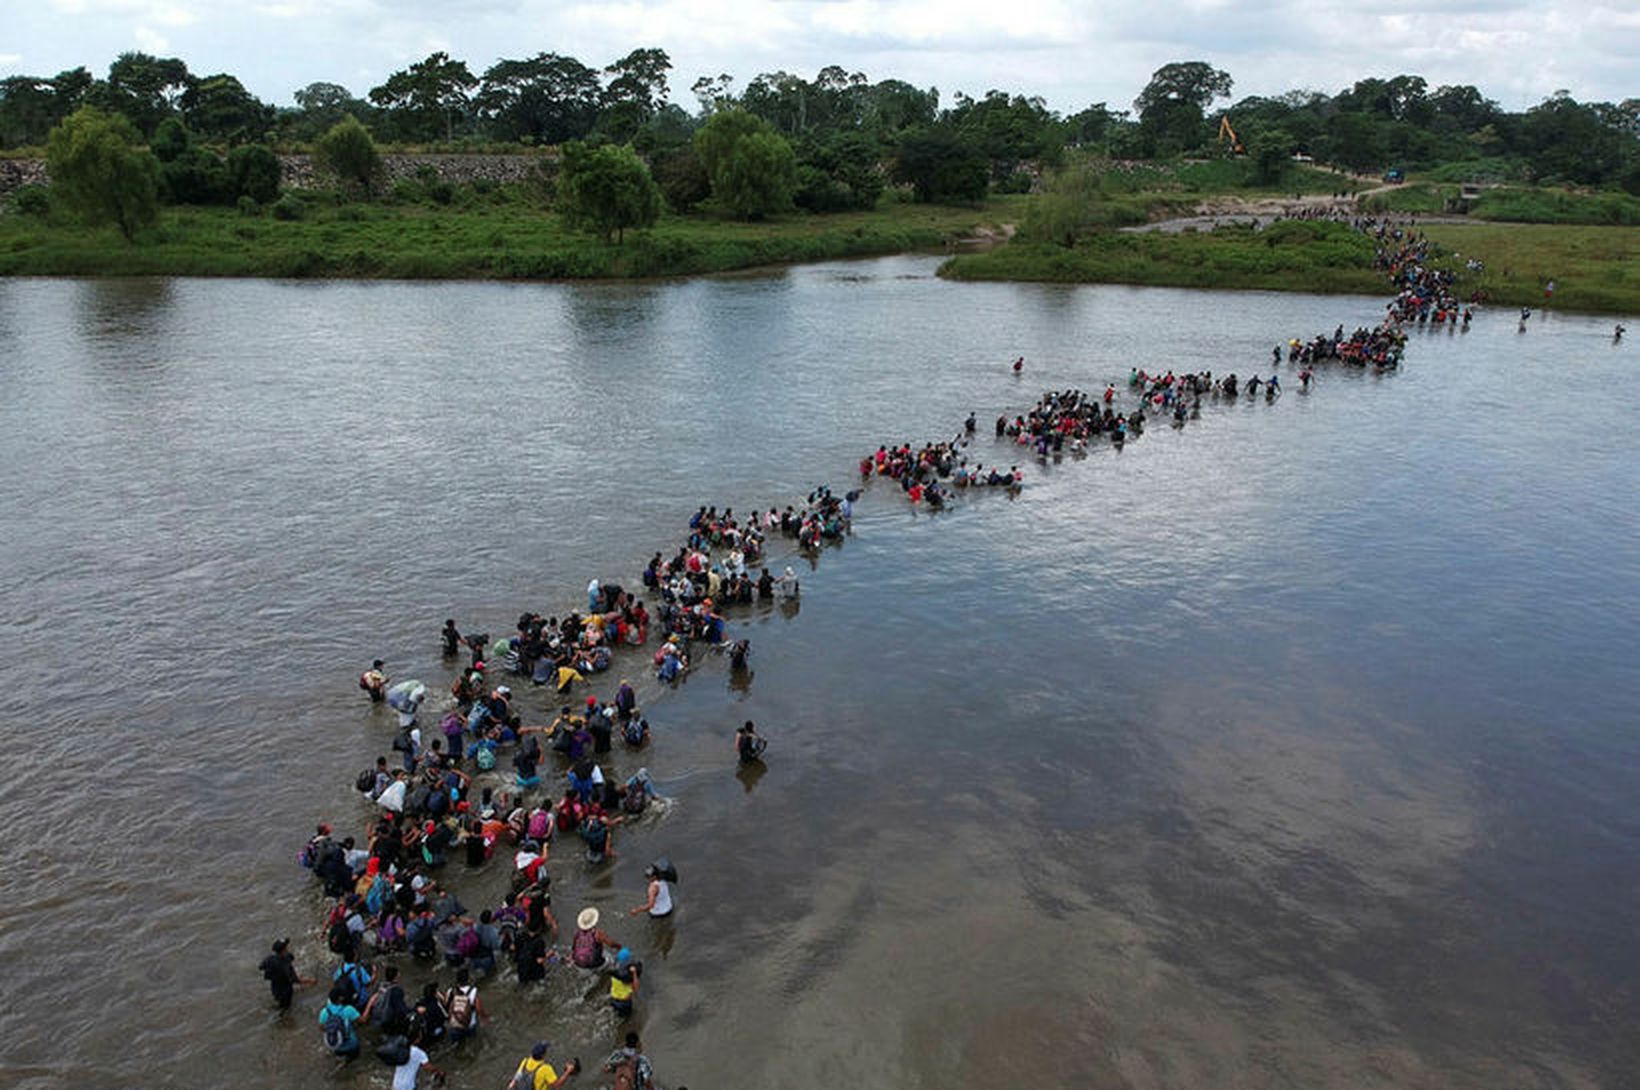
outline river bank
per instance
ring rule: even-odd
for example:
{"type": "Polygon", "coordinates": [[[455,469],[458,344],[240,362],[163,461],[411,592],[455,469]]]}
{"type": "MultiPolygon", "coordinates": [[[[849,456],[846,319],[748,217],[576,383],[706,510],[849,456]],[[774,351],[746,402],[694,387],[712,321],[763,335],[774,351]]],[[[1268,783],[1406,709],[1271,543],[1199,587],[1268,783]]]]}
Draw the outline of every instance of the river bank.
{"type": "Polygon", "coordinates": [[[188,207],[166,210],[152,236],[127,245],[110,229],[92,229],[25,215],[0,216],[0,275],[65,276],[167,276],[462,280],[624,279],[702,274],[773,265],[910,252],[940,252],[998,231],[1020,199],[995,199],[979,209],[889,202],[870,212],[787,216],[756,223],[699,217],[666,217],[654,229],[630,234],[623,245],[611,245],[565,228],[556,215],[500,194],[492,200],[474,199],[465,207],[300,201],[291,220],[264,211],[251,217],[230,209],[188,207]]]}
{"type": "MultiPolygon", "coordinates": [[[[1279,221],[1256,229],[1240,219],[1208,230],[1091,233],[1071,247],[1021,240],[987,253],[955,256],[939,270],[943,278],[964,281],[998,280],[1061,283],[1121,283],[1138,285],[1333,293],[1372,292],[1379,282],[1372,266],[1374,246],[1345,226],[1321,221],[1279,221]]],[[[1640,315],[1640,228],[1468,223],[1445,220],[1417,226],[1444,251],[1441,262],[1456,271],[1462,297],[1479,290],[1493,305],[1536,306],[1545,304],[1547,284],[1554,282],[1551,304],[1558,309],[1595,314],[1640,315]],[[1466,267],[1471,257],[1483,263],[1479,272],[1466,267]]]]}

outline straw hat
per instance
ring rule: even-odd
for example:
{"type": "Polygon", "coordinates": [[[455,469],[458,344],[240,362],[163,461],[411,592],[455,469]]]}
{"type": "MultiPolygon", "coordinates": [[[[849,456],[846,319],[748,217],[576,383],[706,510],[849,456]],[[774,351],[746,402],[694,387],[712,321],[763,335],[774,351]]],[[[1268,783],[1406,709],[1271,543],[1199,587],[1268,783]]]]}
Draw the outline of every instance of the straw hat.
{"type": "Polygon", "coordinates": [[[577,917],[577,928],[584,930],[589,930],[596,927],[600,918],[599,910],[593,907],[589,907],[582,910],[577,917]]]}

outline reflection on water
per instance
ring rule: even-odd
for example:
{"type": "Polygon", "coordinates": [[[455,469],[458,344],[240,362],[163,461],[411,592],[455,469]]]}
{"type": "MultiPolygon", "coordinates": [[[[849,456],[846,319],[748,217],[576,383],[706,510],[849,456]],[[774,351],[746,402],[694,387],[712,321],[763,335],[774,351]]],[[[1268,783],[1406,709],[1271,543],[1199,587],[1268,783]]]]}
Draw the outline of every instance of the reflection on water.
{"type": "MultiPolygon", "coordinates": [[[[1552,444],[1508,425],[1523,389],[1554,390],[1574,358],[1594,389],[1625,375],[1606,323],[1560,316],[1519,336],[1508,317],[1483,316],[1469,334],[1416,334],[1401,375],[1323,371],[1312,395],[1214,406],[1186,428],[1029,470],[1020,499],[982,493],[932,518],[874,482],[845,545],[803,568],[804,597],[738,619],[755,668],[734,677],[714,658],[673,692],[642,686],[655,741],[641,754],[671,805],[618,834],[620,862],[594,872],[565,851],[552,864],[558,918],[594,904],[648,964],[637,1024],[666,1084],[1421,1087],[1622,1086],[1635,1064],[1633,911],[1617,892],[1638,863],[1636,615],[1640,538],[1630,498],[1637,443],[1613,399],[1586,399],[1552,444]],[[624,917],[642,898],[642,863],[664,852],[681,868],[678,916],[663,926],[624,917]],[[736,767],[731,734],[748,717],[770,741],[767,765],[736,767]]],[[[849,477],[876,444],[947,436],[966,415],[1019,411],[1043,387],[1120,385],[1130,366],[1257,370],[1275,341],[1375,320],[1380,300],[939,283],[921,258],[662,284],[554,285],[8,281],[0,285],[1,614],[15,651],[0,667],[20,788],[0,802],[8,828],[49,827],[4,849],[17,895],[0,905],[0,950],[16,1002],[0,1011],[0,1080],[24,1087],[102,1081],[206,1086],[230,1066],[243,1086],[379,1082],[370,1064],[333,1074],[307,1018],[273,1021],[253,967],[271,937],[291,934],[304,972],[326,964],[313,931],[321,906],[290,860],[313,821],[363,822],[349,785],[393,732],[351,685],[371,657],[440,686],[442,618],[504,632],[521,607],[559,613],[593,574],[627,583],[700,502],[764,508],[849,477]]],[[[565,972],[536,992],[487,982],[488,1036],[448,1063],[462,1085],[498,1080],[542,1034],[591,1059],[618,1035],[589,981],[565,972]]],[[[458,878],[469,907],[500,900],[503,873],[458,878]]],[[[1020,456],[982,433],[973,456],[1006,465],[1020,456]]],[[[546,718],[555,703],[526,692],[527,714],[546,718]]]]}

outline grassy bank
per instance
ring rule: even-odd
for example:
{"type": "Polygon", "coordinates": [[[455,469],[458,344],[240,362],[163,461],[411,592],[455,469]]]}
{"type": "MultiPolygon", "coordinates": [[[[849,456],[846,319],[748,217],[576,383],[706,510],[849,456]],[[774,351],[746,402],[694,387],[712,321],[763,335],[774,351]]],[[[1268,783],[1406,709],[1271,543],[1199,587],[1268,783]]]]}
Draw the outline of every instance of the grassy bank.
{"type": "Polygon", "coordinates": [[[1465,294],[1479,287],[1494,304],[1541,306],[1546,282],[1553,279],[1556,285],[1552,304],[1558,309],[1640,316],[1640,227],[1599,227],[1493,223],[1436,223],[1423,226],[1425,233],[1449,252],[1449,260],[1460,268],[1468,257],[1484,262],[1482,274],[1465,279],[1465,294]]]}
{"type": "Polygon", "coordinates": [[[1385,279],[1372,268],[1376,248],[1370,240],[1337,224],[1290,220],[1258,233],[1246,227],[1223,228],[1209,233],[1099,233],[1082,237],[1074,248],[1045,243],[1017,242],[987,253],[955,257],[941,268],[941,275],[960,280],[1021,280],[1059,282],[1105,282],[1165,286],[1333,292],[1383,292],[1385,279]]]}
{"type": "Polygon", "coordinates": [[[818,216],[792,215],[754,224],[702,217],[666,218],[652,230],[629,234],[622,246],[611,245],[565,229],[556,216],[514,201],[460,208],[378,204],[310,204],[299,219],[281,220],[268,213],[248,217],[232,209],[186,208],[166,210],[157,229],[130,246],[111,230],[96,230],[26,215],[0,215],[0,275],[127,275],[499,279],[613,278],[698,274],[766,265],[944,248],[952,239],[1011,216],[1018,200],[1001,199],[980,210],[886,202],[873,212],[818,216]]]}
{"type": "MultiPolygon", "coordinates": [[[[1082,237],[1073,249],[1048,243],[1017,242],[988,253],[955,257],[941,268],[941,275],[958,280],[1008,280],[1322,292],[1385,293],[1387,281],[1372,266],[1375,248],[1370,240],[1340,225],[1289,220],[1258,232],[1237,226],[1208,233],[1098,233],[1082,237]]],[[[1422,228],[1445,251],[1437,260],[1459,273],[1459,293],[1465,297],[1479,288],[1493,304],[1541,305],[1545,282],[1555,279],[1554,307],[1591,313],[1640,314],[1640,228],[1502,224],[1440,223],[1422,228]],[[1472,256],[1486,266],[1478,277],[1463,267],[1472,256]]]]}

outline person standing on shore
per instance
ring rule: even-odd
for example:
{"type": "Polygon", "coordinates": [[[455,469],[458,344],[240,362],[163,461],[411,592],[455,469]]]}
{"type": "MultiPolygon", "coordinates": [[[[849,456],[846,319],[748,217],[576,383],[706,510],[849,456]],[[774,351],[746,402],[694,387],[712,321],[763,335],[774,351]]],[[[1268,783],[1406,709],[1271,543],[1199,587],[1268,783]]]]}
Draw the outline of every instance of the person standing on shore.
{"type": "Polygon", "coordinates": [[[294,965],[294,955],[289,951],[289,938],[278,940],[272,944],[272,952],[261,962],[260,971],[269,983],[273,998],[282,1015],[290,1009],[296,987],[314,985],[316,979],[300,977],[294,965]]]}

